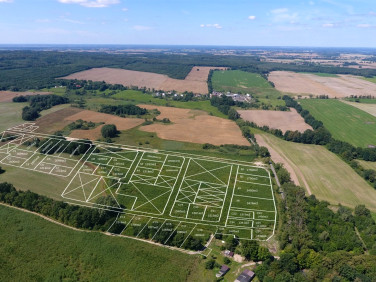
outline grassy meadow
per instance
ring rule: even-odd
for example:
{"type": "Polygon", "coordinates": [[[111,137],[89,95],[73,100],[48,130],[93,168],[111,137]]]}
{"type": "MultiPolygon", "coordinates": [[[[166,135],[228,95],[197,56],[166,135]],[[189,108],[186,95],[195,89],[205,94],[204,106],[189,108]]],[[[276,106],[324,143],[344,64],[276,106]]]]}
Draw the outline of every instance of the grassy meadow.
{"type": "Polygon", "coordinates": [[[22,113],[22,108],[28,105],[28,103],[21,103],[5,102],[1,102],[0,105],[0,132],[1,132],[13,126],[21,124],[25,122],[21,117],[22,113]]]}
{"type": "Polygon", "coordinates": [[[369,145],[376,145],[376,117],[373,116],[357,108],[337,100],[307,99],[304,100],[300,100],[300,104],[314,116],[318,120],[322,121],[324,125],[331,133],[335,139],[347,142],[355,146],[366,147],[369,145]]]}
{"type": "Polygon", "coordinates": [[[341,204],[352,208],[359,204],[364,204],[371,210],[376,211],[376,191],[345,162],[322,146],[302,144],[284,141],[272,135],[258,131],[260,136],[266,143],[268,147],[274,149],[289,165],[295,171],[301,186],[306,188],[305,180],[311,191],[318,199],[327,201],[334,205],[341,204]]]}
{"type": "Polygon", "coordinates": [[[0,206],[0,248],[1,258],[0,276],[3,281],[153,281],[198,281],[205,277],[205,271],[199,257],[189,255],[130,239],[108,236],[95,232],[78,232],[47,221],[35,215],[30,214],[7,207],[0,206]]]}
{"type": "Polygon", "coordinates": [[[358,163],[365,169],[369,169],[376,170],[376,162],[373,162],[361,160],[357,160],[358,163]]]}
{"type": "Polygon", "coordinates": [[[268,81],[259,74],[241,71],[239,70],[229,70],[225,71],[214,71],[212,78],[212,85],[214,90],[217,91],[229,92],[250,93],[259,94],[264,96],[268,95],[270,99],[275,96],[275,97],[280,95],[280,93],[272,87],[268,81]]]}

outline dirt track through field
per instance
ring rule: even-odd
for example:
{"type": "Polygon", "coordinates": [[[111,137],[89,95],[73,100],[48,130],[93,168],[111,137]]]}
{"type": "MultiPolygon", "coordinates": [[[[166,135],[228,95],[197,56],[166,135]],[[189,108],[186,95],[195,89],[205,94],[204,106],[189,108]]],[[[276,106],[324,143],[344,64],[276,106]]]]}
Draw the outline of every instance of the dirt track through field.
{"type": "Polygon", "coordinates": [[[349,75],[338,75],[338,77],[324,77],[313,74],[307,74],[284,71],[275,71],[270,73],[268,79],[274,83],[277,90],[284,92],[296,94],[328,95],[331,98],[341,98],[353,95],[374,95],[376,91],[376,84],[355,76],[349,75]]]}
{"type": "Polygon", "coordinates": [[[257,110],[239,110],[238,112],[244,120],[256,123],[259,126],[268,126],[269,128],[278,129],[282,130],[282,132],[286,132],[287,130],[303,132],[308,129],[312,129],[312,127],[305,123],[304,120],[297,112],[294,108],[290,108],[290,112],[284,111],[279,111],[257,110]]]}
{"type": "Polygon", "coordinates": [[[0,91],[0,102],[11,102],[14,97],[22,96],[37,95],[43,95],[54,94],[51,92],[20,92],[4,91],[0,91]]]}
{"type": "Polygon", "coordinates": [[[157,118],[160,119],[169,118],[172,124],[167,124],[157,123],[141,127],[141,130],[149,132],[156,132],[158,136],[163,139],[204,144],[205,143],[209,143],[214,145],[231,144],[243,145],[250,146],[249,142],[243,137],[239,128],[235,122],[229,120],[208,115],[205,111],[169,107],[146,105],[138,105],[141,107],[149,109],[153,109],[157,108],[161,113],[157,118]]]}
{"type": "Polygon", "coordinates": [[[207,79],[211,69],[226,69],[221,67],[214,67],[194,66],[190,72],[184,80],[174,79],[162,74],[153,73],[111,68],[96,68],[72,74],[62,78],[66,79],[91,80],[96,81],[104,81],[111,84],[121,84],[125,86],[133,86],[144,87],[157,90],[170,91],[174,90],[179,92],[183,92],[187,91],[197,93],[204,94],[208,93],[207,79]]]}

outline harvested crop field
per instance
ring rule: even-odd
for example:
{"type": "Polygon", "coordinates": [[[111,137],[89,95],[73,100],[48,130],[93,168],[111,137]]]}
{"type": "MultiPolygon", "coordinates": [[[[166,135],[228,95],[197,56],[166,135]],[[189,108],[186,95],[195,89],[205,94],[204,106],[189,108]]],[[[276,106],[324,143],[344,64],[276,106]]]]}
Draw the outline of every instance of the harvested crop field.
{"type": "Polygon", "coordinates": [[[238,112],[244,120],[255,123],[259,126],[268,126],[269,128],[278,129],[282,130],[282,132],[286,132],[287,130],[303,132],[308,129],[312,129],[312,127],[304,122],[304,120],[297,112],[294,108],[290,108],[290,112],[284,111],[279,111],[257,110],[238,110],[238,112]]]}
{"type": "Polygon", "coordinates": [[[264,146],[270,149],[271,155],[273,160],[284,163],[287,169],[294,172],[292,177],[295,183],[305,188],[309,194],[314,194],[318,199],[327,201],[334,205],[340,204],[353,208],[357,205],[364,204],[373,211],[376,211],[376,191],[346,163],[337,156],[322,146],[289,142],[280,139],[270,134],[264,133],[256,134],[256,139],[260,146],[264,146]]]}
{"type": "Polygon", "coordinates": [[[208,115],[205,111],[195,110],[149,105],[138,105],[141,107],[149,109],[154,109],[156,108],[162,113],[156,118],[161,119],[166,118],[170,119],[171,124],[167,124],[157,123],[141,127],[140,129],[147,132],[156,132],[159,138],[170,140],[205,144],[203,143],[209,143],[215,145],[230,144],[245,145],[250,146],[249,142],[245,139],[236,123],[232,121],[208,115]]]}
{"type": "Polygon", "coordinates": [[[351,95],[373,95],[376,91],[376,84],[355,76],[347,75],[338,75],[338,77],[322,76],[311,74],[299,73],[283,71],[274,71],[269,74],[269,80],[273,82],[277,90],[284,92],[296,94],[328,95],[331,98],[338,98],[347,97],[351,95]]]}
{"type": "MultiPolygon", "coordinates": [[[[126,130],[137,126],[144,122],[144,119],[132,118],[124,118],[108,114],[96,112],[94,111],[84,110],[72,107],[68,107],[70,108],[65,108],[44,116],[37,120],[36,125],[39,126],[39,132],[48,133],[53,133],[59,130],[61,130],[70,123],[80,119],[87,121],[91,121],[95,123],[103,122],[106,124],[115,124],[118,130],[126,130]]],[[[101,134],[100,133],[101,126],[97,127],[97,128],[89,130],[77,130],[73,131],[70,137],[79,138],[86,138],[94,140],[99,138],[101,134]]]]}
{"type": "Polygon", "coordinates": [[[341,100],[343,102],[347,104],[357,108],[372,115],[376,117],[376,104],[372,104],[362,103],[352,102],[341,100]]]}
{"type": "Polygon", "coordinates": [[[0,91],[0,102],[11,102],[14,97],[22,96],[35,95],[41,95],[54,94],[51,92],[29,92],[31,91],[25,92],[20,92],[4,91],[0,91]]]}
{"type": "Polygon", "coordinates": [[[136,86],[159,90],[170,91],[174,90],[179,92],[183,92],[187,91],[191,92],[204,94],[208,93],[208,88],[207,83],[208,75],[211,69],[226,69],[219,67],[210,67],[194,66],[190,72],[184,80],[174,79],[162,74],[153,73],[111,68],[96,68],[72,74],[62,78],[66,79],[91,80],[96,81],[104,81],[111,84],[121,84],[125,86],[136,86]]]}

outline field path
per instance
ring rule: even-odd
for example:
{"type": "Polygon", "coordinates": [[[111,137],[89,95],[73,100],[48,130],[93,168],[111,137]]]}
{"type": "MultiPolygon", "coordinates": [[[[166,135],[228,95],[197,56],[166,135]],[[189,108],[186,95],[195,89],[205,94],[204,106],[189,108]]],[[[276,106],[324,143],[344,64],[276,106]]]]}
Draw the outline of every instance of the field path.
{"type": "Polygon", "coordinates": [[[304,185],[309,195],[313,194],[312,193],[310,188],[305,178],[299,168],[293,164],[293,162],[280,150],[279,150],[271,145],[270,141],[266,135],[256,134],[255,137],[259,145],[268,148],[269,151],[274,162],[282,163],[287,170],[290,174],[292,180],[296,185],[300,185],[300,186],[304,185]],[[299,178],[300,178],[303,183],[299,182],[299,178]],[[299,177],[297,175],[298,173],[299,177]]]}

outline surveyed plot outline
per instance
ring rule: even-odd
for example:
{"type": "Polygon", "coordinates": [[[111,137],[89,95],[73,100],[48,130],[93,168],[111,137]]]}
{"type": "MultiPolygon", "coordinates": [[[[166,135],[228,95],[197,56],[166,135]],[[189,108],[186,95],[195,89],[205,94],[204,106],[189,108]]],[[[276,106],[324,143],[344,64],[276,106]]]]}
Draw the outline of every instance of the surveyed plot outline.
{"type": "Polygon", "coordinates": [[[118,216],[109,230],[124,216],[128,217],[120,234],[126,233],[129,228],[143,227],[133,236],[138,237],[147,228],[158,228],[153,237],[170,225],[174,227],[166,241],[176,232],[185,237],[182,246],[190,234],[204,237],[208,230],[213,234],[234,235],[241,239],[268,240],[274,235],[277,215],[273,189],[269,171],[264,167],[240,161],[197,155],[98,142],[93,142],[37,133],[38,127],[31,122],[8,129],[0,134],[0,163],[36,172],[63,178],[69,182],[61,194],[63,200],[78,205],[118,212],[118,216]],[[103,195],[111,198],[111,204],[98,202],[103,195]],[[41,146],[36,146],[36,140],[40,141],[41,146]],[[75,154],[79,149],[81,154],[75,154]]]}

